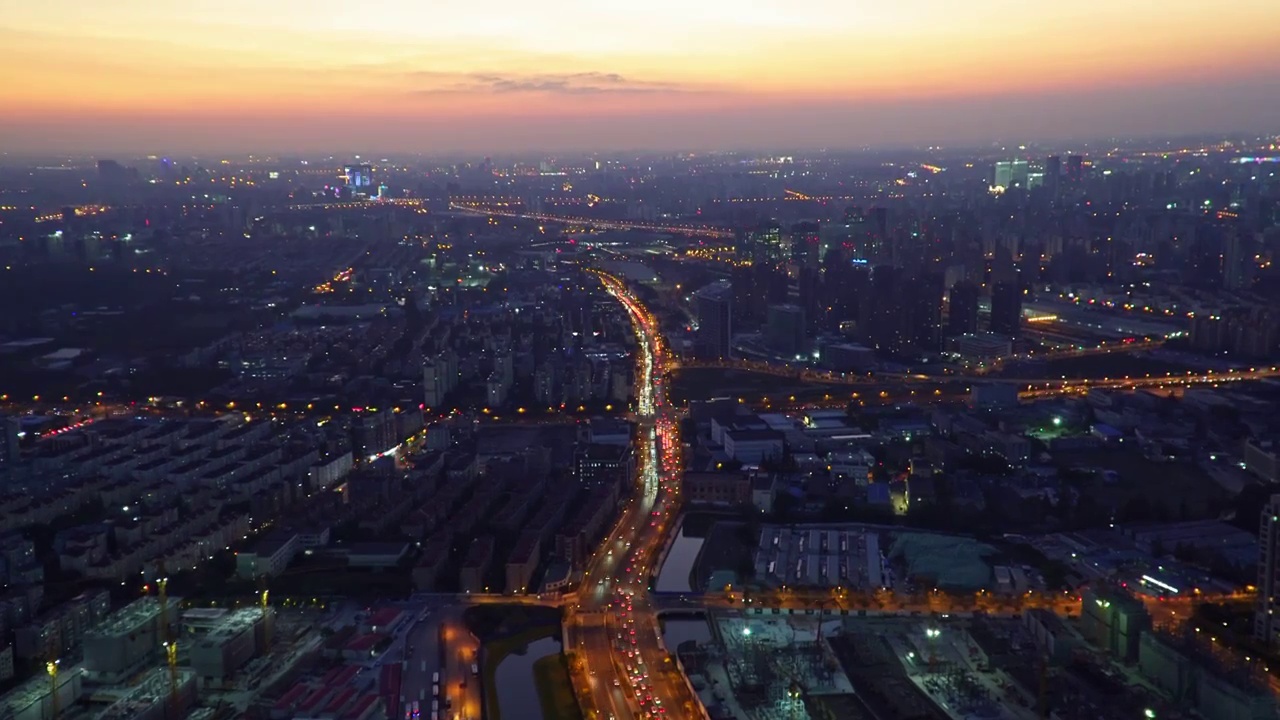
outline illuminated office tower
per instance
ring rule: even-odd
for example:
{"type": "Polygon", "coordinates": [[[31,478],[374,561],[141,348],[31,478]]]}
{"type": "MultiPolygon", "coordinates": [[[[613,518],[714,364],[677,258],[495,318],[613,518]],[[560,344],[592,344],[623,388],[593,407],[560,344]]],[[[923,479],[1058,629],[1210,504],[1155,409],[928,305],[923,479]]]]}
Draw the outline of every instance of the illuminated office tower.
{"type": "Polygon", "coordinates": [[[343,175],[346,188],[353,193],[369,193],[373,185],[373,168],[367,164],[354,164],[345,166],[343,170],[343,175]]]}
{"type": "Polygon", "coordinates": [[[1027,188],[1030,174],[1028,161],[1023,160],[998,161],[995,165],[993,187],[1004,189],[1015,187],[1027,188]]]}

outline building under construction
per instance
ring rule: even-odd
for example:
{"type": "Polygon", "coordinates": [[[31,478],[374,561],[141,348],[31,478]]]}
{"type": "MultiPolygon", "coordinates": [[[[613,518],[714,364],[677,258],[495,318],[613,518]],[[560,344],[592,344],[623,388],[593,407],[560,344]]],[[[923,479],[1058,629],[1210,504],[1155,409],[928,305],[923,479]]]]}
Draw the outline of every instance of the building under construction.
{"type": "Polygon", "coordinates": [[[58,714],[58,708],[69,707],[82,696],[83,689],[82,685],[83,675],[77,668],[70,668],[59,673],[51,678],[43,673],[25,682],[17,688],[5,695],[0,705],[0,718],[7,720],[53,720],[58,714]],[[58,690],[55,698],[53,691],[55,685],[58,690]]]}
{"type": "Polygon", "coordinates": [[[97,682],[110,683],[121,682],[138,672],[158,657],[163,637],[161,626],[161,604],[156,598],[148,596],[136,600],[110,616],[99,626],[86,633],[84,643],[84,668],[87,679],[97,682]]]}
{"type": "Polygon", "coordinates": [[[183,638],[180,644],[186,648],[190,665],[203,684],[209,686],[220,686],[227,680],[245,663],[265,649],[266,633],[270,612],[254,607],[232,611],[202,609],[198,611],[188,611],[183,614],[183,638]]]}
{"type": "Polygon", "coordinates": [[[185,717],[187,710],[194,706],[196,699],[196,678],[194,673],[181,669],[177,670],[176,685],[167,668],[158,668],[149,672],[138,685],[130,688],[128,692],[99,715],[97,720],[179,720],[185,717]]]}

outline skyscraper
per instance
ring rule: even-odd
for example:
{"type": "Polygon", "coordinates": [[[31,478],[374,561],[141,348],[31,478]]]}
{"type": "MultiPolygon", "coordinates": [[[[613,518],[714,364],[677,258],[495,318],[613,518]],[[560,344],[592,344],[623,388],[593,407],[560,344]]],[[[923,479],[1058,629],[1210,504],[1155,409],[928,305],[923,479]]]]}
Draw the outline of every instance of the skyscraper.
{"type": "Polygon", "coordinates": [[[942,309],[944,289],[943,277],[941,273],[926,272],[906,285],[904,299],[910,303],[907,308],[910,316],[910,336],[913,346],[918,350],[926,352],[936,352],[942,350],[942,309]]]}
{"type": "Polygon", "coordinates": [[[860,310],[859,331],[868,344],[875,349],[883,352],[896,353],[904,351],[909,346],[908,325],[909,313],[904,312],[900,300],[901,271],[896,266],[882,265],[873,268],[870,291],[860,310]]]}
{"type": "Polygon", "coordinates": [[[951,336],[974,333],[978,331],[978,316],[980,289],[976,284],[965,281],[961,281],[954,284],[950,291],[950,295],[947,330],[947,334],[951,336]]]}
{"type": "Polygon", "coordinates": [[[1029,163],[1024,160],[997,161],[994,171],[993,186],[1005,189],[1016,187],[1026,188],[1029,180],[1029,163]]]}
{"type": "Polygon", "coordinates": [[[790,260],[791,250],[790,237],[783,234],[781,227],[775,220],[764,223],[750,234],[748,240],[749,254],[752,262],[784,262],[790,260]]]}
{"type": "Polygon", "coordinates": [[[1008,161],[1000,161],[995,164],[992,186],[1000,188],[1009,188],[1012,184],[1012,162],[1008,161]]]}
{"type": "Polygon", "coordinates": [[[344,165],[343,172],[343,178],[347,189],[353,193],[368,193],[373,186],[373,171],[372,166],[365,164],[344,165]]]}
{"type": "Polygon", "coordinates": [[[1022,295],[1018,284],[1009,282],[993,284],[991,298],[990,331],[1016,339],[1020,333],[1022,295]]]}
{"type": "Polygon", "coordinates": [[[700,357],[711,359],[728,359],[731,355],[731,341],[732,289],[727,283],[718,282],[701,289],[695,293],[695,304],[699,325],[695,339],[695,353],[700,357]]]}
{"type": "Polygon", "coordinates": [[[792,258],[804,267],[816,267],[820,264],[822,257],[818,223],[812,222],[801,222],[793,225],[790,229],[792,258]]]}

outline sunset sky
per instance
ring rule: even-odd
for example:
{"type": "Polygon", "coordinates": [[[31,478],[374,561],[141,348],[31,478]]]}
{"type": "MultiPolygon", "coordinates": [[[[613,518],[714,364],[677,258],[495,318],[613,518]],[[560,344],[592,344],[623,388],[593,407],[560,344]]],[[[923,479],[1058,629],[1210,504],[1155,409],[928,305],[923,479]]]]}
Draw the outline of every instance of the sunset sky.
{"type": "Polygon", "coordinates": [[[0,151],[509,151],[522,150],[800,148],[1178,133],[1221,130],[1280,131],[1280,1],[1259,0],[1213,3],[1202,0],[766,0],[524,1],[352,0],[41,0],[9,4],[0,16],[0,43],[9,57],[0,72],[0,151]]]}

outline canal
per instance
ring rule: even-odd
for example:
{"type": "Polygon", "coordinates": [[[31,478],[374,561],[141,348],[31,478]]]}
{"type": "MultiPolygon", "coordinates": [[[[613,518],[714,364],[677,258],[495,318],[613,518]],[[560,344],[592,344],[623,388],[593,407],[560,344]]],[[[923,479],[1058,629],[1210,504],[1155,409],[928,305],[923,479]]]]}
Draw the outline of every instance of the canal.
{"type": "Polygon", "coordinates": [[[510,720],[556,720],[552,718],[543,718],[537,685],[534,673],[534,664],[543,657],[561,653],[560,641],[546,636],[516,650],[501,660],[494,673],[500,716],[510,720]]]}

